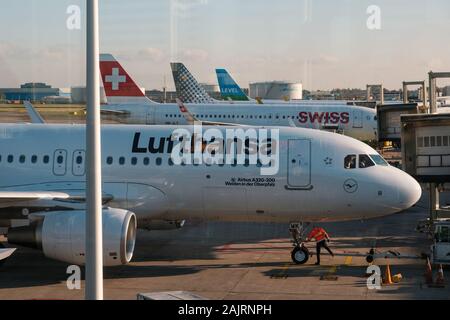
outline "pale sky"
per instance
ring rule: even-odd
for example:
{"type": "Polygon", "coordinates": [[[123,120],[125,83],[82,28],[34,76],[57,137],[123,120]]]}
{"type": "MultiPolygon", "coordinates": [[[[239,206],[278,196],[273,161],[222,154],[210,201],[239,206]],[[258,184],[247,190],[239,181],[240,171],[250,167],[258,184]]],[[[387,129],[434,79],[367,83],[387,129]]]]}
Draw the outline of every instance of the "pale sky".
{"type": "MultiPolygon", "coordinates": [[[[305,89],[325,89],[355,87],[364,88],[366,84],[383,82],[390,89],[400,88],[402,80],[421,80],[426,78],[428,71],[450,71],[450,0],[277,0],[100,0],[101,52],[114,54],[140,85],[148,89],[161,89],[165,75],[169,89],[173,87],[169,61],[183,61],[200,82],[216,83],[215,68],[227,68],[241,86],[248,87],[249,82],[268,80],[285,80],[302,82],[305,89]],[[365,12],[370,5],[377,5],[381,10],[381,30],[368,30],[366,23],[370,15],[365,12]]],[[[0,15],[0,87],[15,87],[24,82],[37,81],[46,82],[56,87],[84,85],[84,34],[84,0],[3,0],[0,15]],[[65,24],[69,16],[66,12],[70,5],[80,5],[82,19],[81,30],[69,30],[65,24]]]]}

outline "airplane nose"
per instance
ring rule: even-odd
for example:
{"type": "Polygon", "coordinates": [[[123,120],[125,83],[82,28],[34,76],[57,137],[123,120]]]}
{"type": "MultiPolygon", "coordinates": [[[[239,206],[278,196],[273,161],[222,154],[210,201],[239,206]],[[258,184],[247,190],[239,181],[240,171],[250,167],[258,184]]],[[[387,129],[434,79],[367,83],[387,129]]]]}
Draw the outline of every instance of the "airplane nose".
{"type": "Polygon", "coordinates": [[[417,203],[420,199],[422,194],[422,189],[419,183],[412,177],[405,172],[401,171],[401,177],[399,177],[397,184],[398,187],[397,190],[399,204],[402,209],[407,209],[411,207],[417,203]]]}

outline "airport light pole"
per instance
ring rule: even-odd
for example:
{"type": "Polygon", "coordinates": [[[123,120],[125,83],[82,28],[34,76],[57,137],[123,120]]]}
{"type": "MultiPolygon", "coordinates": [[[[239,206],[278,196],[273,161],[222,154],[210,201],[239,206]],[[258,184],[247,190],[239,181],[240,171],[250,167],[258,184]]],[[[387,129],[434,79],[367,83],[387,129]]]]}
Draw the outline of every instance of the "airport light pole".
{"type": "Polygon", "coordinates": [[[99,49],[98,0],[86,0],[87,20],[86,66],[87,104],[86,133],[86,243],[86,264],[85,299],[90,300],[103,300],[103,253],[102,230],[102,192],[101,169],[101,140],[100,99],[99,62],[99,49]]]}

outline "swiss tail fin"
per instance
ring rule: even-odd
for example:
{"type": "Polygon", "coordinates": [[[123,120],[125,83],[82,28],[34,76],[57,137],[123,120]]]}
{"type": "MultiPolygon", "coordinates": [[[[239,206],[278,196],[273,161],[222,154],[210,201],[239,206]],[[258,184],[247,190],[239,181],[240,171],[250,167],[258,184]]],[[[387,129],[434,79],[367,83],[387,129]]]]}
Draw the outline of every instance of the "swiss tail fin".
{"type": "Polygon", "coordinates": [[[219,85],[222,98],[226,100],[230,99],[234,101],[247,101],[251,100],[248,97],[234,80],[225,69],[216,69],[216,73],[219,85]]]}
{"type": "Polygon", "coordinates": [[[110,54],[100,54],[100,70],[106,96],[109,104],[124,103],[156,103],[146,97],[144,92],[137,85],[117,60],[110,54]]]}
{"type": "Polygon", "coordinates": [[[178,98],[186,103],[214,103],[215,101],[197,81],[189,71],[184,65],[183,63],[170,63],[171,67],[173,76],[178,98]]]}

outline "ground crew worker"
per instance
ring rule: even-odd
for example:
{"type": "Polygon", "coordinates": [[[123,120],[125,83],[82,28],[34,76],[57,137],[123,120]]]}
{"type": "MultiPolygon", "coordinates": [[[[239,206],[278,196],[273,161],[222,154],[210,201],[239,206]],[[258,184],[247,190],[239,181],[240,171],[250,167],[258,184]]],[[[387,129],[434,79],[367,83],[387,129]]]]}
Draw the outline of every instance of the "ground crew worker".
{"type": "Polygon", "coordinates": [[[334,254],[328,246],[327,244],[330,240],[330,238],[326,231],[322,228],[315,226],[314,226],[312,230],[306,239],[306,241],[310,241],[315,238],[316,244],[316,249],[317,261],[314,265],[320,265],[320,256],[321,248],[324,247],[334,258],[334,254]]]}

